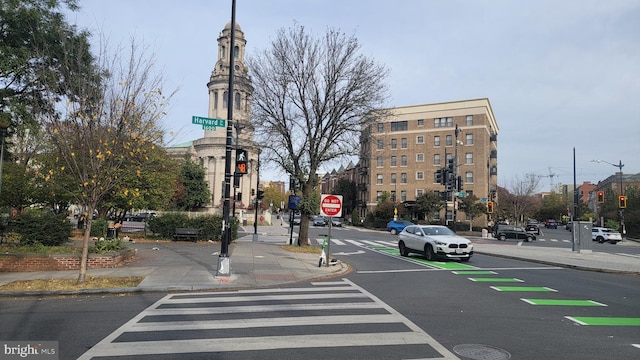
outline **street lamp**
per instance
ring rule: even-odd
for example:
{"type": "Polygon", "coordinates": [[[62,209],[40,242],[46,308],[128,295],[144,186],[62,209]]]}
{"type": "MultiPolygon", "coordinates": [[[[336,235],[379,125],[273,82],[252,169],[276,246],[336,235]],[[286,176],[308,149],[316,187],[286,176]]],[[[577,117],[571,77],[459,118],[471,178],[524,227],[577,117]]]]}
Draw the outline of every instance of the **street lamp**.
{"type": "MultiPolygon", "coordinates": [[[[620,159],[618,164],[616,164],[602,160],[591,160],[591,162],[601,163],[605,163],[613,166],[619,168],[619,195],[622,196],[624,195],[623,182],[623,174],[622,169],[624,166],[620,159]]],[[[619,211],[621,231],[622,235],[624,236],[626,232],[625,228],[624,219],[624,209],[621,208],[619,211]]]]}

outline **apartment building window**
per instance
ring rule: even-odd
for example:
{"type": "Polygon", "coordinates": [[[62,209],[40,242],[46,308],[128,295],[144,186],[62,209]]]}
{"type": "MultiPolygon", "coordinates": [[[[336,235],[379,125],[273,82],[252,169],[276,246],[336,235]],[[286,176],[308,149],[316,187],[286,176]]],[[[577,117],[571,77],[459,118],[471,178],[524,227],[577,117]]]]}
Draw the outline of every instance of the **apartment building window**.
{"type": "Polygon", "coordinates": [[[402,190],[401,193],[401,201],[404,202],[407,200],[407,192],[406,190],[402,190]]]}
{"type": "Polygon", "coordinates": [[[466,126],[472,126],[473,124],[473,115],[467,115],[466,118],[466,126]]]}
{"type": "Polygon", "coordinates": [[[401,158],[401,166],[406,167],[407,165],[407,157],[406,155],[402,155],[401,158]]]}
{"type": "Polygon", "coordinates": [[[401,141],[401,148],[403,149],[407,149],[408,143],[408,139],[406,138],[402,138],[401,141]]]}
{"type": "Polygon", "coordinates": [[[423,144],[424,142],[424,136],[420,135],[421,136],[417,136],[416,141],[417,144],[423,144]]]}
{"type": "Polygon", "coordinates": [[[377,126],[377,132],[379,133],[383,133],[384,131],[384,123],[378,123],[377,126]]]}
{"type": "Polygon", "coordinates": [[[384,166],[383,162],[383,158],[382,156],[378,156],[376,159],[377,165],[377,167],[382,167],[384,166]]]}
{"type": "Polygon", "coordinates": [[[438,128],[439,127],[453,127],[453,119],[454,118],[450,117],[443,118],[445,117],[441,118],[435,118],[434,121],[434,127],[438,128]]]}
{"type": "Polygon", "coordinates": [[[447,153],[446,156],[446,160],[447,164],[452,161],[453,157],[453,154],[449,153],[447,153]]]}
{"type": "Polygon", "coordinates": [[[404,131],[408,130],[408,121],[398,121],[394,122],[391,122],[391,131],[404,131]]]}
{"type": "Polygon", "coordinates": [[[469,172],[471,171],[465,173],[465,183],[473,183],[474,181],[474,179],[473,172],[469,172]]]}
{"type": "Polygon", "coordinates": [[[473,134],[466,134],[466,139],[465,144],[468,145],[473,145],[473,134]]]}
{"type": "Polygon", "coordinates": [[[379,150],[383,150],[384,148],[384,141],[381,139],[377,139],[376,144],[377,142],[377,149],[379,150]]]}
{"type": "Polygon", "coordinates": [[[440,165],[441,161],[441,158],[440,154],[434,154],[434,165],[440,165]]]}
{"type": "Polygon", "coordinates": [[[424,162],[424,153],[417,153],[416,156],[416,162],[424,162]]]}
{"type": "Polygon", "coordinates": [[[392,139],[391,142],[391,149],[397,149],[397,139],[392,139]]]}
{"type": "Polygon", "coordinates": [[[420,126],[424,126],[424,119],[418,119],[417,121],[417,125],[420,126]]]}
{"type": "Polygon", "coordinates": [[[392,173],[391,176],[391,184],[397,184],[397,175],[396,173],[392,173]]]}
{"type": "Polygon", "coordinates": [[[397,158],[396,156],[392,156],[391,159],[391,166],[393,167],[397,166],[397,158]]]}
{"type": "Polygon", "coordinates": [[[407,173],[401,173],[401,184],[407,184],[407,173]]]}
{"type": "Polygon", "coordinates": [[[424,180],[424,173],[423,171],[419,171],[417,172],[416,173],[416,179],[419,180],[424,180]]]}
{"type": "Polygon", "coordinates": [[[391,199],[394,203],[396,200],[396,191],[394,190],[392,191],[391,192],[391,199]]]}
{"type": "Polygon", "coordinates": [[[416,197],[419,197],[423,195],[424,194],[424,190],[422,189],[417,189],[416,192],[416,197]]]}
{"type": "Polygon", "coordinates": [[[376,183],[380,185],[383,184],[383,174],[377,174],[377,178],[376,183]]]}
{"type": "Polygon", "coordinates": [[[473,164],[473,153],[466,153],[465,156],[465,164],[473,164]]]}
{"type": "Polygon", "coordinates": [[[453,135],[447,135],[446,138],[446,146],[452,146],[453,144],[453,135]]]}
{"type": "Polygon", "coordinates": [[[376,198],[378,202],[382,200],[383,196],[383,191],[377,191],[376,196],[376,198]]]}
{"type": "Polygon", "coordinates": [[[440,145],[440,136],[434,136],[434,145],[435,147],[439,147],[440,145]]]}

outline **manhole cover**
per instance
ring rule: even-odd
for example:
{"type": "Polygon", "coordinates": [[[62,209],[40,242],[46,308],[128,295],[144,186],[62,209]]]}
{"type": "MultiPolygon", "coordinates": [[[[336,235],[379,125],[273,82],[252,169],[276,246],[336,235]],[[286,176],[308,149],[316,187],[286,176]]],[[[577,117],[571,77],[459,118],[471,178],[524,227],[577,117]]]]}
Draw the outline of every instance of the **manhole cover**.
{"type": "Polygon", "coordinates": [[[506,360],[511,358],[510,353],[502,349],[495,347],[487,345],[477,344],[462,344],[454,347],[453,351],[457,354],[473,360],[506,360]]]}

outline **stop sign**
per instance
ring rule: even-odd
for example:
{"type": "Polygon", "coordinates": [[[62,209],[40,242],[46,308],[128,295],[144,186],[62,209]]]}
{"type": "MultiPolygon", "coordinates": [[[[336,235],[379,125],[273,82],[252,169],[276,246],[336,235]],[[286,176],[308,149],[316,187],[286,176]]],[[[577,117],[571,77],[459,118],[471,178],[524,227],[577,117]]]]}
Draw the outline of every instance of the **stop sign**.
{"type": "Polygon", "coordinates": [[[322,194],[321,197],[320,209],[322,215],[330,217],[340,217],[342,214],[342,195],[332,195],[322,194]]]}

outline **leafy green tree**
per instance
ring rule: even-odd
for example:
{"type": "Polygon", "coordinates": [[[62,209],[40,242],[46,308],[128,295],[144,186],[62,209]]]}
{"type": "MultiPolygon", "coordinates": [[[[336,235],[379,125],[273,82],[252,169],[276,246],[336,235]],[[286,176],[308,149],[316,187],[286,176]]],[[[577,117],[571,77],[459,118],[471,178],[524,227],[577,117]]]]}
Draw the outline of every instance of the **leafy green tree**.
{"type": "Polygon", "coordinates": [[[444,208],[444,204],[439,195],[433,192],[427,192],[417,197],[414,209],[421,217],[429,223],[433,222],[433,217],[436,212],[438,212],[444,208]]]}
{"type": "Polygon", "coordinates": [[[542,199],[541,207],[535,215],[537,219],[543,220],[550,219],[554,219],[559,220],[562,216],[562,215],[567,213],[566,206],[565,198],[561,194],[555,193],[551,193],[542,199]]]}
{"type": "Polygon", "coordinates": [[[337,180],[332,191],[332,194],[337,195],[343,195],[343,214],[350,214],[355,209],[356,205],[357,198],[356,183],[348,179],[341,178],[337,180]]]}
{"type": "Polygon", "coordinates": [[[195,210],[203,207],[209,204],[211,200],[211,194],[205,178],[205,170],[202,166],[187,159],[181,164],[179,181],[183,186],[179,189],[179,193],[174,193],[174,203],[177,209],[188,210],[195,210]],[[177,198],[178,194],[182,196],[182,198],[177,198]]]}
{"type": "MultiPolygon", "coordinates": [[[[253,122],[262,150],[261,160],[274,162],[301,185],[304,214],[309,215],[319,206],[315,201],[318,183],[317,174],[323,164],[339,158],[358,154],[361,129],[375,122],[387,97],[387,87],[383,82],[389,71],[360,53],[361,46],[355,36],[348,36],[338,30],[330,29],[321,37],[313,37],[304,26],[297,25],[288,30],[280,29],[268,49],[247,60],[255,87],[253,95],[253,122]]],[[[309,221],[308,216],[302,216],[299,237],[299,245],[307,245],[309,221]]]]}
{"type": "Polygon", "coordinates": [[[475,195],[471,195],[461,199],[460,202],[460,210],[464,212],[468,216],[471,218],[469,225],[470,232],[473,228],[473,220],[478,217],[482,215],[486,212],[486,205],[479,201],[479,200],[475,195]]]}
{"type": "Polygon", "coordinates": [[[275,211],[276,209],[281,207],[281,203],[284,202],[284,195],[277,186],[270,185],[263,188],[264,193],[263,194],[263,198],[261,206],[262,209],[266,209],[271,208],[272,211],[275,211]]]}

